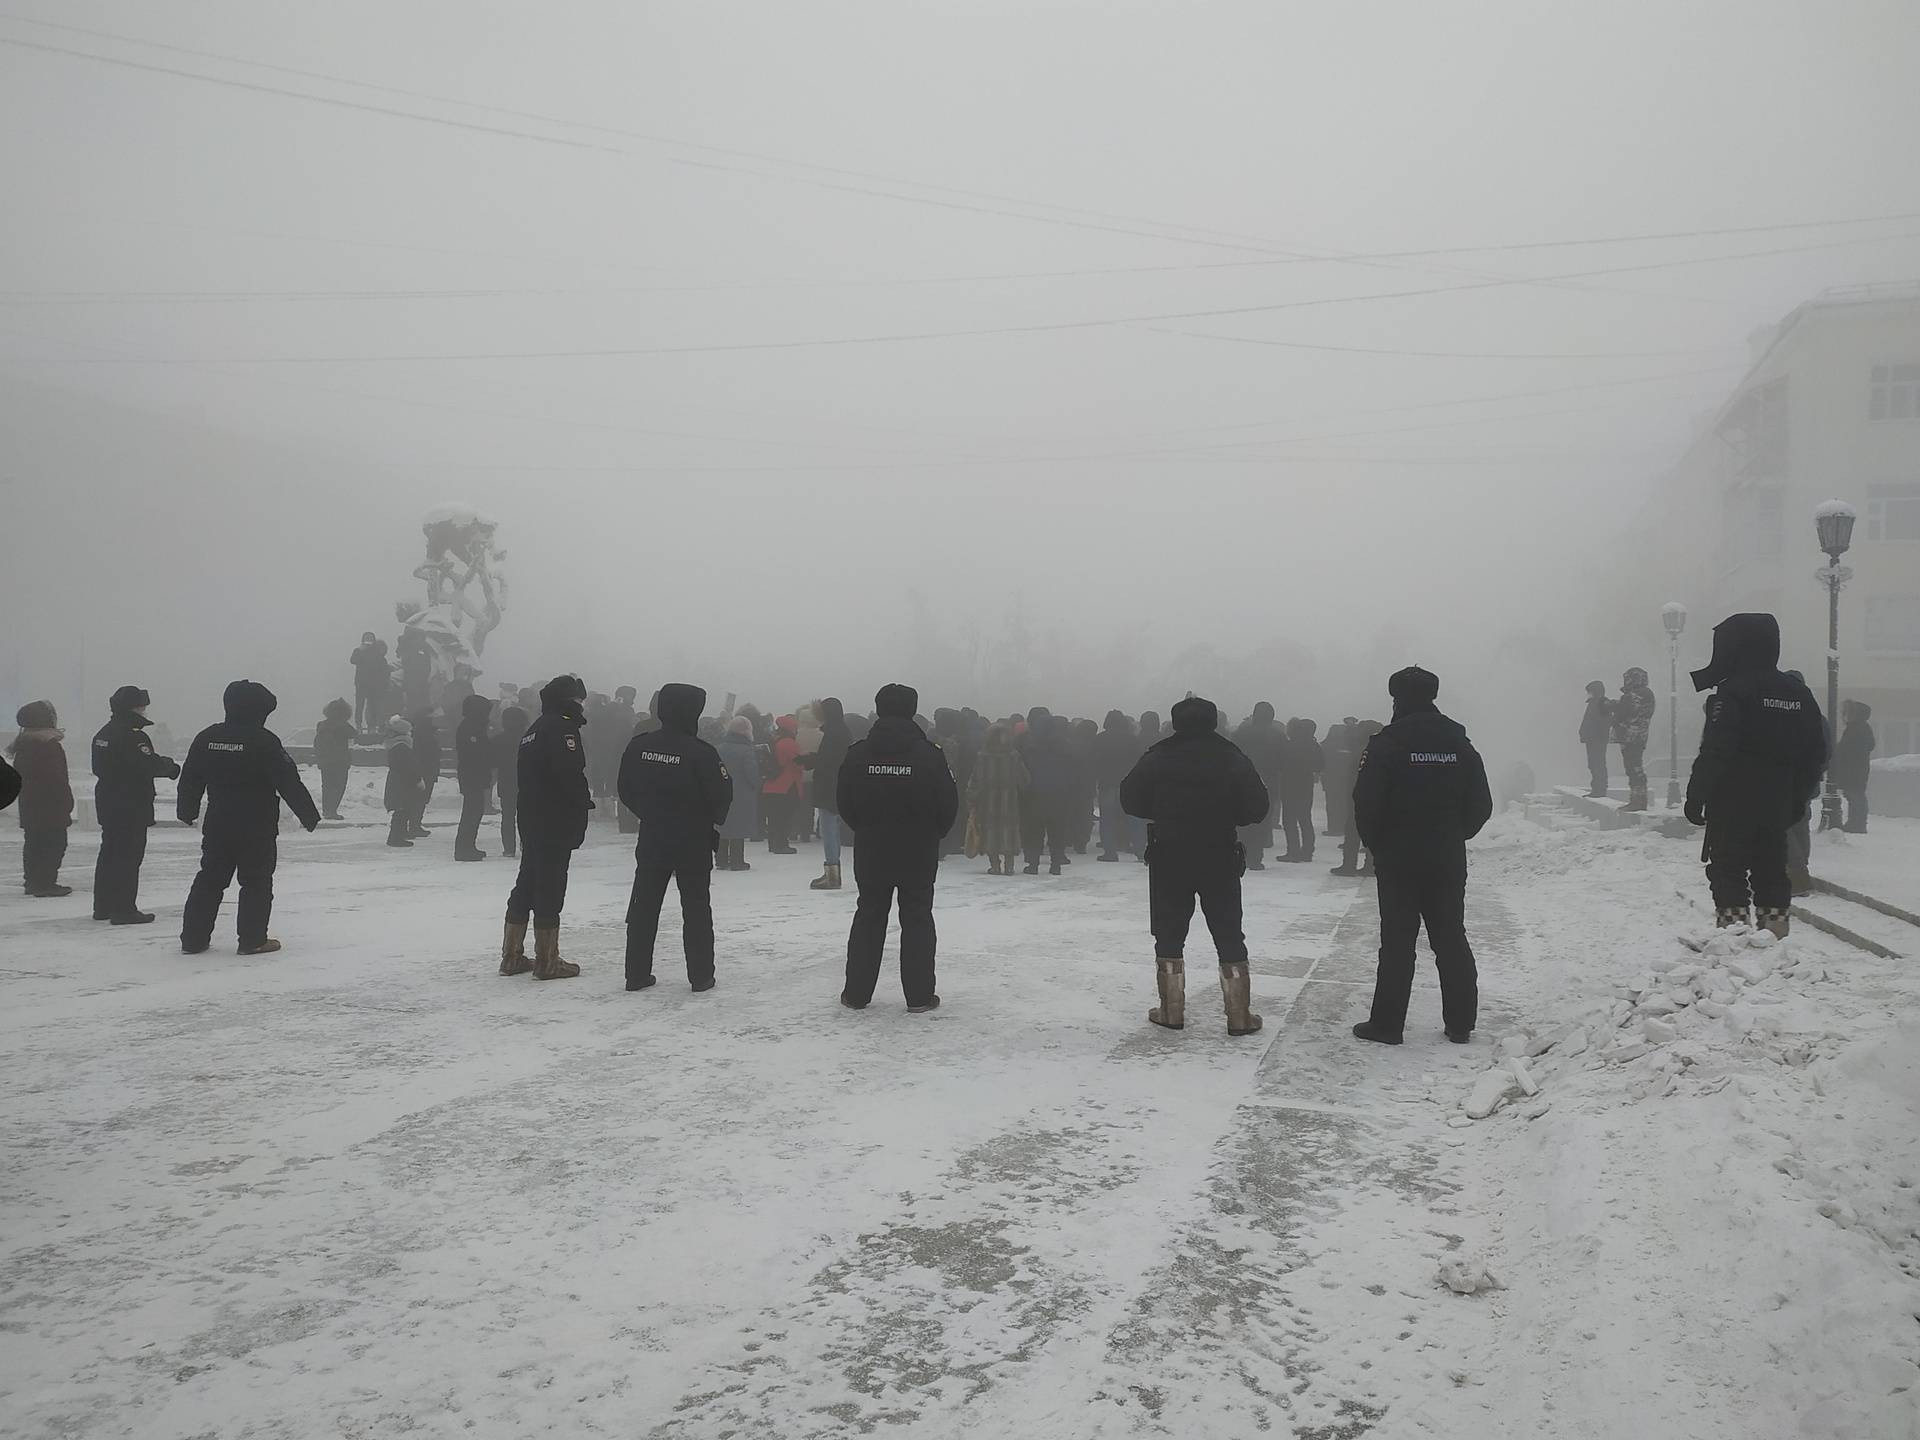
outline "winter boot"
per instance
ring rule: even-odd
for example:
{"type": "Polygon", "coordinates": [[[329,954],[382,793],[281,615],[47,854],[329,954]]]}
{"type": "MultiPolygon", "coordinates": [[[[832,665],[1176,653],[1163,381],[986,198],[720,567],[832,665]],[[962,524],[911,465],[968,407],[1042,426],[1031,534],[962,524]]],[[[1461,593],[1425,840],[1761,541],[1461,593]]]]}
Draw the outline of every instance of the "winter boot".
{"type": "Polygon", "coordinates": [[[516,976],[529,972],[533,967],[525,953],[524,944],[528,926],[525,922],[514,922],[509,919],[505,923],[499,974],[506,976],[516,976]]]}
{"type": "Polygon", "coordinates": [[[1160,958],[1156,962],[1156,978],[1160,1004],[1149,1011],[1147,1019],[1154,1025],[1175,1030],[1184,1029],[1184,1001],[1185,981],[1184,960],[1160,958]]]}
{"type": "Polygon", "coordinates": [[[250,946],[240,946],[237,953],[242,956],[257,956],[278,953],[282,948],[282,944],[276,938],[266,938],[256,945],[250,946]]]}
{"type": "Polygon", "coordinates": [[[1728,928],[1751,925],[1751,915],[1745,906],[1738,907],[1717,907],[1715,914],[1715,923],[1717,928],[1728,928]]]}
{"type": "Polygon", "coordinates": [[[1051,865],[1048,873],[1052,876],[1058,876],[1062,874],[1062,864],[1071,862],[1054,862],[1051,865]]]}
{"type": "Polygon", "coordinates": [[[1362,872],[1348,864],[1344,863],[1330,869],[1329,873],[1335,876],[1348,877],[1358,877],[1362,872]]]}
{"type": "Polygon", "coordinates": [[[1396,1032],[1390,1032],[1378,1026],[1370,1019],[1359,1023],[1352,1027],[1352,1033],[1357,1039],[1387,1045],[1399,1045],[1403,1043],[1403,1034],[1396,1032]]]}
{"type": "Polygon", "coordinates": [[[1220,966],[1220,981],[1225,1007],[1229,1036],[1243,1036],[1258,1032],[1262,1026],[1262,1018],[1250,1010],[1250,977],[1247,962],[1233,962],[1220,966]]]}
{"type": "Polygon", "coordinates": [[[1788,936],[1790,927],[1790,907],[1757,907],[1756,916],[1758,927],[1769,931],[1778,939],[1784,940],[1788,936]]]}
{"type": "Polygon", "coordinates": [[[475,849],[468,851],[456,851],[454,858],[457,862],[474,862],[483,861],[488,857],[486,852],[475,849]]]}
{"type": "Polygon", "coordinates": [[[809,889],[815,891],[836,891],[842,888],[841,866],[829,864],[823,866],[823,874],[811,883],[809,889]]]}
{"type": "Polygon", "coordinates": [[[110,923],[115,926],[129,926],[153,923],[156,918],[154,914],[133,909],[124,913],[110,917],[110,923]]]}
{"type": "Polygon", "coordinates": [[[936,995],[926,1002],[907,1006],[907,1013],[916,1015],[930,1012],[939,1008],[941,1002],[939,997],[936,995]]]}
{"type": "Polygon", "coordinates": [[[557,925],[551,928],[535,928],[536,953],[533,970],[535,980],[547,980],[577,977],[581,973],[578,965],[564,960],[560,957],[558,940],[559,932],[557,925]]]}
{"type": "Polygon", "coordinates": [[[989,874],[997,876],[1002,874],[1001,862],[999,856],[991,856],[989,874]]]}
{"type": "Polygon", "coordinates": [[[1040,868],[1037,862],[1033,862],[1026,864],[1023,868],[1023,873],[1027,875],[1038,875],[1040,872],[1040,868]]]}

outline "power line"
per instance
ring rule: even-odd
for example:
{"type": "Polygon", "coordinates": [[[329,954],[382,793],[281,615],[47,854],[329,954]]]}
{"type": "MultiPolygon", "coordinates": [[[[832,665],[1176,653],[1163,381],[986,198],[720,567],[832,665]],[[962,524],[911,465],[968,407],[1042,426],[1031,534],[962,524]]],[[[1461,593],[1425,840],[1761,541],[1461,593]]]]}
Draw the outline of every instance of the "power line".
{"type": "MultiPolygon", "coordinates": [[[[219,357],[219,363],[282,365],[635,358],[664,355],[734,353],[844,347],[1063,332],[1134,325],[1152,326],[1171,321],[1215,318],[1460,293],[1550,281],[1573,280],[1795,254],[1856,244],[1920,239],[1920,231],[1890,236],[1862,237],[1722,255],[1599,268],[1534,279],[1500,278],[1449,285],[1188,311],[1101,317],[1010,326],[773,341],[725,342],[671,346],[585,348],[561,350],[439,353],[423,352],[368,355],[219,357]]],[[[127,362],[165,365],[209,363],[201,358],[127,362]]]]}
{"type": "MultiPolygon", "coordinates": [[[[1633,235],[1447,247],[1372,253],[1341,252],[1314,256],[1263,238],[1099,211],[798,160],[446,96],[92,28],[2,13],[0,19],[280,74],[669,147],[962,196],[1088,219],[1070,220],[978,205],[961,205],[914,196],[708,164],[704,166],[877,197],[1045,223],[1067,224],[1133,236],[1265,253],[1269,259],[1224,264],[1314,263],[1372,265],[1448,256],[1749,234],[1920,219],[1920,212],[1751,226],[1728,226],[1633,235]]],[[[379,106],[0,35],[0,43],[208,83],[506,137],[632,156],[632,150],[379,106]]],[[[1207,267],[1154,266],[1065,273],[1109,273],[1207,267]]],[[[1547,278],[1481,276],[1525,284],[1555,284],[1547,278]]],[[[697,166],[701,163],[676,158],[668,163],[697,166]]]]}

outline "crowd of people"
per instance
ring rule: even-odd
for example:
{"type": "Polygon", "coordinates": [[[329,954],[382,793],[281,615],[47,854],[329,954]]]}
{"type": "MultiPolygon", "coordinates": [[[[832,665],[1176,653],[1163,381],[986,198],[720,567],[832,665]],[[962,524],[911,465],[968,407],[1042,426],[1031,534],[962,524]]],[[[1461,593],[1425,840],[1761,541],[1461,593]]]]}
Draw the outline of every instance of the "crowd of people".
{"type": "MultiPolygon", "coordinates": [[[[1189,695],[1169,712],[1073,720],[1040,707],[995,722],[966,707],[923,716],[910,686],[884,686],[866,718],[828,697],[777,715],[733,699],[709,716],[704,689],[668,684],[640,711],[633,686],[598,695],[570,675],[502,699],[457,693],[453,770],[462,800],[452,858],[480,862],[479,828],[497,803],[504,852],[519,861],[506,909],[500,973],[549,980],[579,975],[558,944],[571,856],[584,843],[597,808],[637,837],[625,961],[627,989],[650,989],[659,913],[669,886],[679,889],[688,980],[697,992],[716,983],[711,873],[749,870],[749,842],[781,855],[817,835],[824,860],[813,890],[840,890],[845,850],[854,849],[857,897],[841,1001],[853,1009],[871,1002],[892,907],[900,908],[902,983],[910,1011],[935,1009],[933,895],[942,860],[985,857],[991,875],[1056,875],[1097,842],[1099,862],[1145,862],[1160,1001],[1148,1018],[1172,1029],[1184,1025],[1184,945],[1196,902],[1216,942],[1229,1032],[1253,1034],[1240,882],[1281,840],[1280,864],[1312,861],[1316,788],[1343,851],[1335,876],[1377,875],[1382,940],[1374,1010],[1357,1037],[1400,1043],[1419,930],[1425,926],[1440,971],[1446,1034],[1463,1043],[1474,1030],[1478,981],[1464,922],[1466,846],[1493,811],[1484,765],[1462,728],[1437,710],[1438,678],[1415,666],[1390,677],[1391,723],[1345,718],[1322,739],[1315,723],[1262,704],[1228,734],[1213,704],[1189,695]]],[[[183,907],[181,949],[206,951],[228,886],[238,879],[237,938],[243,956],[279,950],[269,932],[281,805],[309,831],[338,814],[355,752],[387,692],[369,682],[356,650],[357,706],[331,701],[313,735],[322,799],[316,805],[291,755],[266,725],[278,702],[266,687],[242,679],[224,692],[225,720],[196,735],[182,765],[152,747],[146,690],[122,686],[91,749],[101,836],[93,896],[94,918],[120,926],[152,922],[137,895],[158,778],[177,778],[177,818],[202,827],[202,860],[183,907]]],[[[1829,762],[1825,720],[1800,676],[1779,670],[1779,629],[1772,615],[1735,615],[1716,628],[1712,661],[1692,678],[1712,695],[1684,813],[1706,829],[1704,858],[1720,924],[1758,923],[1785,934],[1790,894],[1789,847],[1829,762]]],[[[75,803],[55,709],[40,700],[20,709],[14,768],[0,761],[0,807],[19,799],[26,893],[55,898],[75,803]]],[[[425,707],[380,721],[388,847],[413,847],[441,770],[440,713],[425,707]]],[[[1603,793],[1606,740],[1621,744],[1632,808],[1646,808],[1643,752],[1655,702],[1643,671],[1629,670],[1617,700],[1594,682],[1582,728],[1603,793]]],[[[1873,744],[1864,707],[1854,707],[1832,762],[1864,829],[1864,766],[1873,744]]]]}

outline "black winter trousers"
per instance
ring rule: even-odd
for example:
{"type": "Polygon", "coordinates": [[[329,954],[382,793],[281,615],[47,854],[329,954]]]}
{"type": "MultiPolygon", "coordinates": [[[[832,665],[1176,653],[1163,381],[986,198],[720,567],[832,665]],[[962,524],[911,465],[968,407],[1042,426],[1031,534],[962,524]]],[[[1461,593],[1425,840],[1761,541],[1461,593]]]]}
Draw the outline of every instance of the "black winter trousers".
{"type": "Polygon", "coordinates": [[[1590,790],[1597,794],[1603,794],[1608,790],[1610,781],[1608,758],[1609,745],[1606,740],[1585,742],[1590,775],[1590,790]]]}
{"type": "Polygon", "coordinates": [[[503,854],[509,857],[515,856],[517,852],[518,829],[517,824],[517,792],[502,791],[498,794],[503,854]]]}
{"type": "Polygon", "coordinates": [[[321,811],[324,818],[337,815],[339,805],[343,797],[351,765],[329,763],[321,766],[321,811]]]}
{"type": "Polygon", "coordinates": [[[1404,1030],[1416,963],[1416,943],[1423,922],[1435,955],[1441,985],[1444,1028],[1451,1033],[1472,1032],[1477,1018],[1477,968],[1464,923],[1465,865],[1422,867],[1378,863],[1377,889],[1382,930],[1371,1020],[1376,1029],[1398,1036],[1404,1030]]]}
{"type": "Polygon", "coordinates": [[[1308,787],[1304,793],[1283,790],[1281,797],[1282,826],[1286,837],[1286,854],[1297,859],[1311,860],[1314,854],[1315,836],[1312,811],[1313,791],[1308,787]]]}
{"type": "Polygon", "coordinates": [[[68,833],[65,827],[53,828],[28,828],[23,831],[22,858],[24,887],[30,895],[58,886],[60,869],[68,847],[68,833]]]}
{"type": "Polygon", "coordinates": [[[267,939],[273,900],[273,878],[277,865],[277,837],[272,834],[233,836],[203,834],[201,866],[191,885],[183,913],[181,938],[183,947],[197,950],[209,945],[227,887],[238,876],[237,929],[240,948],[255,948],[267,939]]]}
{"type": "Polygon", "coordinates": [[[1843,790],[1846,803],[1846,810],[1843,830],[1848,833],[1867,833],[1869,812],[1866,786],[1843,790]]]}
{"type": "Polygon", "coordinates": [[[541,847],[528,843],[521,847],[520,864],[516,880],[508,898],[506,920],[514,925],[532,923],[535,929],[552,929],[558,927],[566,896],[572,850],[541,847]]]}
{"type": "Polygon", "coordinates": [[[455,851],[456,855],[468,853],[478,849],[478,833],[486,811],[487,793],[484,786],[475,791],[462,791],[462,811],[456,834],[455,851]]]}
{"type": "Polygon", "coordinates": [[[1069,833],[1074,809],[1074,799],[1070,796],[1044,796],[1028,794],[1022,801],[1023,844],[1028,865],[1037,865],[1044,852],[1054,866],[1063,862],[1070,837],[1069,833]]]}
{"type": "Polygon", "coordinates": [[[854,868],[859,898],[849,935],[843,999],[858,1008],[871,1002],[881,970],[890,913],[897,894],[900,922],[900,969],[903,994],[909,1006],[925,1005],[935,998],[937,937],[933,909],[938,860],[934,852],[908,854],[886,853],[880,846],[863,846],[855,851],[854,868]]]}
{"type": "Polygon", "coordinates": [[[429,832],[424,823],[424,813],[431,799],[437,779],[423,781],[424,790],[419,803],[412,833],[417,837],[426,836],[429,832]]]}
{"type": "Polygon", "coordinates": [[[769,853],[787,853],[792,848],[790,842],[794,818],[795,796],[791,793],[765,792],[760,799],[769,853]]]}
{"type": "Polygon", "coordinates": [[[93,910],[95,919],[108,919],[137,913],[139,877],[148,841],[146,823],[137,821],[131,824],[103,824],[95,874],[93,910]]]}
{"type": "Polygon", "coordinates": [[[1787,827],[1781,824],[1735,818],[1715,821],[1710,814],[1703,849],[1707,877],[1715,909],[1746,912],[1750,906],[1783,910],[1791,905],[1791,885],[1787,861],[1787,827]]]}
{"type": "Polygon", "coordinates": [[[1150,925],[1157,959],[1182,959],[1197,899],[1214,942],[1220,965],[1247,962],[1248,952],[1243,927],[1241,880],[1244,857],[1239,848],[1168,854],[1166,843],[1155,839],[1149,846],[1149,879],[1150,925]]]}
{"type": "Polygon", "coordinates": [[[683,946],[689,983],[702,989],[713,983],[715,975],[715,933],[711,897],[711,880],[714,856],[710,839],[699,839],[666,850],[649,846],[644,841],[636,850],[636,869],[627,916],[626,978],[629,983],[651,977],[660,915],[669,882],[677,884],[682,916],[683,946]]]}

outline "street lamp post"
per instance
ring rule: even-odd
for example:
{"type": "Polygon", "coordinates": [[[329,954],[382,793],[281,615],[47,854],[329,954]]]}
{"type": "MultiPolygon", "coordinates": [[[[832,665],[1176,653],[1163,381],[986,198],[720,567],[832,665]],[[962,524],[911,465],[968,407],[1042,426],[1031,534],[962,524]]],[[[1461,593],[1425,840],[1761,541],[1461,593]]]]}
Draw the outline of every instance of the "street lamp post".
{"type": "Polygon", "coordinates": [[[1677,678],[1680,641],[1687,619],[1686,607],[1677,602],[1670,602],[1662,608],[1662,619],[1668,638],[1670,669],[1669,704],[1670,734],[1670,775],[1666,806],[1671,810],[1681,805],[1681,792],[1678,775],[1678,695],[1677,678]]]}
{"type": "MultiPolygon", "coordinates": [[[[1831,728],[1838,725],[1839,643],[1838,604],[1840,591],[1852,576],[1852,568],[1840,565],[1840,557],[1848,550],[1857,512],[1847,503],[1836,499],[1825,502],[1815,509],[1814,516],[1819,546],[1828,558],[1828,565],[1816,573],[1816,578],[1827,588],[1829,599],[1829,640],[1827,660],[1827,723],[1831,728]]],[[[1822,831],[1841,828],[1840,796],[1829,769],[1824,788],[1820,827],[1822,831]]]]}

